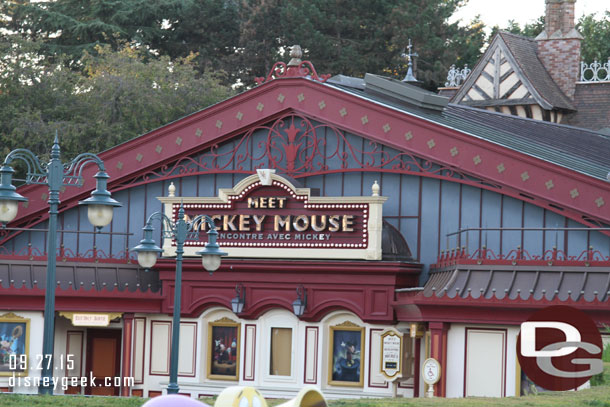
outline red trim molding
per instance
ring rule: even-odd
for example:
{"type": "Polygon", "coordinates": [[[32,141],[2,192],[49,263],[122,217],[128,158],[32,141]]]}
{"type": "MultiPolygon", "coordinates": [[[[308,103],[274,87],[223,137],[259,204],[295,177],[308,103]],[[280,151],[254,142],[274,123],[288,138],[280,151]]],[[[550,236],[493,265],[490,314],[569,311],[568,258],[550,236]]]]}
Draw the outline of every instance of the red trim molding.
{"type": "Polygon", "coordinates": [[[518,298],[514,299],[482,298],[465,297],[451,298],[444,296],[439,298],[435,296],[425,297],[422,293],[417,294],[412,293],[397,293],[397,300],[392,303],[398,320],[412,322],[420,321],[425,322],[433,321],[478,324],[495,324],[518,325],[525,321],[530,314],[539,309],[554,305],[565,305],[577,308],[586,313],[600,326],[610,324],[610,314],[608,310],[608,301],[601,302],[596,299],[588,302],[583,299],[576,301],[570,299],[563,301],[556,298],[550,301],[544,298],[536,300],[531,297],[526,300],[518,298]]]}
{"type": "MultiPolygon", "coordinates": [[[[134,313],[127,313],[123,315],[122,359],[122,377],[124,378],[132,376],[132,339],[134,323],[134,313]]],[[[121,396],[127,397],[130,396],[130,387],[126,385],[122,385],[120,392],[121,396]]]]}
{"type": "MultiPolygon", "coordinates": [[[[255,319],[271,308],[283,308],[292,312],[292,302],[296,299],[295,288],[302,283],[308,294],[308,308],[300,320],[317,322],[330,312],[337,309],[346,309],[358,315],[363,321],[373,323],[392,323],[395,319],[391,303],[396,287],[416,286],[421,265],[389,262],[288,261],[284,260],[243,260],[227,259],[213,276],[201,272],[200,261],[188,259],[183,262],[183,279],[182,308],[183,316],[196,318],[206,309],[216,305],[231,309],[231,300],[235,295],[235,285],[241,283],[247,291],[247,302],[240,317],[244,319],[255,319]]],[[[162,313],[171,313],[173,309],[174,265],[173,260],[162,259],[157,263],[165,296],[162,306],[162,313]]]]}
{"type": "Polygon", "coordinates": [[[449,323],[437,322],[432,322],[429,324],[430,336],[430,356],[438,361],[441,366],[441,379],[434,385],[435,391],[435,395],[439,397],[446,397],[447,364],[447,334],[449,327],[449,323]]]}

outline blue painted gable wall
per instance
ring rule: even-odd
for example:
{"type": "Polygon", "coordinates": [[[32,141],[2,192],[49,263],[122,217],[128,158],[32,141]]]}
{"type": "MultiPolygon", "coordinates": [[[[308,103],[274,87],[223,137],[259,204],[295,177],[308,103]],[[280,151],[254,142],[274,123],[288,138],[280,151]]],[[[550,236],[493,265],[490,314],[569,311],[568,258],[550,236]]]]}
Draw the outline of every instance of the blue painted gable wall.
{"type": "MultiPolygon", "coordinates": [[[[462,228],[523,228],[582,227],[578,223],[540,207],[476,186],[476,180],[426,161],[312,121],[310,127],[296,120],[295,124],[307,134],[294,142],[301,145],[297,166],[311,156],[310,167],[292,175],[306,187],[319,189],[321,196],[349,196],[370,195],[372,185],[376,179],[381,187],[381,194],[388,197],[383,213],[385,219],[401,231],[417,260],[425,264],[424,280],[430,264],[434,264],[440,251],[466,245],[471,253],[485,245],[497,255],[505,255],[520,246],[532,255],[541,255],[555,246],[569,255],[578,255],[590,245],[607,257],[610,252],[610,238],[598,232],[580,231],[474,231],[447,239],[446,235],[462,228]],[[444,179],[433,178],[441,174],[444,179]]],[[[66,233],[58,234],[58,245],[63,244],[69,256],[78,255],[90,256],[93,245],[100,251],[99,257],[124,257],[126,249],[138,244],[146,218],[153,212],[163,210],[157,197],[166,195],[170,182],[176,183],[176,196],[216,196],[219,188],[230,188],[257,168],[277,168],[280,175],[286,175],[286,156],[282,146],[289,143],[282,128],[278,132],[269,130],[273,125],[269,124],[191,157],[185,157],[174,167],[156,170],[122,185],[112,195],[124,205],[117,209],[112,224],[103,230],[114,235],[66,233]]],[[[47,236],[46,232],[24,232],[0,248],[0,254],[25,253],[30,243],[33,250],[43,252],[47,236]]],[[[84,208],[73,208],[60,214],[60,229],[93,232],[84,208]]],[[[156,225],[156,240],[160,242],[160,228],[156,225]]],[[[47,224],[39,224],[37,228],[44,229],[47,224]]]]}

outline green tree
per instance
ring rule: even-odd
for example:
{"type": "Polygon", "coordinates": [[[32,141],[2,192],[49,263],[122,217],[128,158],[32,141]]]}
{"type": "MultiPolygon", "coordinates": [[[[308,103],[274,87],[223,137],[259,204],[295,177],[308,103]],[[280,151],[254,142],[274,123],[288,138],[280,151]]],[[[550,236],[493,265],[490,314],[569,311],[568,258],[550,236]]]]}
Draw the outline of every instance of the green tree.
{"type": "Polygon", "coordinates": [[[582,16],[579,20],[577,26],[578,30],[584,38],[581,48],[581,59],[589,64],[595,60],[602,62],[602,63],[610,59],[610,11],[606,11],[598,20],[594,14],[582,16]]]}
{"type": "MultiPolygon", "coordinates": [[[[399,50],[411,38],[416,46],[416,50],[420,57],[416,59],[418,80],[423,81],[426,88],[434,90],[439,86],[443,86],[447,76],[447,72],[452,64],[473,66],[479,58],[485,41],[484,25],[477,16],[470,24],[461,27],[458,22],[449,24],[448,20],[458,8],[466,2],[457,0],[433,1],[418,0],[409,2],[393,9],[391,23],[396,29],[392,39],[392,49],[399,50]]],[[[393,61],[394,70],[398,71],[403,77],[406,72],[406,61],[400,57],[400,53],[394,53],[393,61]]]]}
{"type": "Polygon", "coordinates": [[[68,157],[84,151],[99,152],[231,96],[231,89],[220,84],[224,79],[220,73],[197,74],[193,61],[194,56],[172,60],[166,56],[145,60],[137,50],[128,46],[119,47],[118,51],[114,51],[108,46],[98,46],[95,55],[86,53],[82,56],[83,72],[65,69],[64,61],[52,61],[36,56],[41,44],[21,40],[12,44],[2,43],[2,73],[0,80],[0,143],[4,154],[17,146],[31,149],[38,154],[46,154],[56,128],[60,135],[64,152],[68,157]]]}
{"type": "Polygon", "coordinates": [[[341,74],[362,77],[366,72],[403,77],[406,73],[406,60],[400,56],[411,38],[420,56],[418,60],[419,76],[432,88],[444,81],[448,67],[460,58],[466,63],[474,63],[480,54],[480,50],[484,42],[483,25],[478,21],[465,28],[448,22],[449,17],[465,2],[461,0],[336,0],[331,2],[323,0],[250,0],[242,6],[243,17],[240,46],[239,63],[246,84],[252,83],[254,76],[266,75],[275,61],[287,59],[286,51],[293,44],[301,45],[305,53],[305,57],[313,62],[319,73],[341,74]]]}
{"type": "Polygon", "coordinates": [[[15,147],[28,147],[40,155],[48,152],[54,126],[72,120],[73,115],[81,109],[74,90],[80,79],[78,74],[57,64],[49,64],[39,53],[41,44],[22,40],[14,36],[3,39],[0,43],[0,155],[4,155],[15,147]]]}
{"type": "Polygon", "coordinates": [[[545,18],[543,14],[531,23],[526,23],[522,28],[520,24],[513,20],[509,20],[507,26],[501,29],[498,26],[494,26],[489,37],[490,41],[495,35],[500,30],[509,32],[515,34],[533,38],[537,37],[544,30],[545,26],[545,18]]]}
{"type": "Polygon", "coordinates": [[[167,55],[173,58],[185,57],[193,53],[197,54],[196,62],[201,72],[206,68],[224,69],[223,59],[235,52],[235,44],[239,33],[238,2],[231,0],[60,0],[37,2],[26,0],[13,0],[0,3],[0,13],[6,17],[2,21],[2,27],[25,38],[43,42],[40,51],[48,56],[59,56],[70,62],[78,61],[84,51],[94,55],[97,45],[108,45],[114,50],[118,50],[126,42],[154,55],[167,55]]]}
{"type": "Polygon", "coordinates": [[[274,63],[280,59],[287,41],[283,40],[284,28],[280,15],[280,8],[283,0],[243,0],[240,9],[240,33],[237,39],[239,46],[235,58],[235,66],[240,73],[240,81],[246,86],[253,86],[255,77],[266,75],[274,63]]]}
{"type": "MultiPolygon", "coordinates": [[[[577,31],[583,36],[583,40],[581,44],[581,59],[589,63],[595,60],[603,62],[610,58],[610,11],[606,11],[605,14],[598,17],[594,14],[584,15],[579,19],[576,25],[577,31]]],[[[525,24],[522,28],[517,22],[511,20],[503,30],[528,37],[534,38],[544,30],[544,16],[541,16],[532,23],[525,24]]],[[[490,37],[491,38],[499,31],[499,27],[495,26],[492,30],[490,37]]]]}

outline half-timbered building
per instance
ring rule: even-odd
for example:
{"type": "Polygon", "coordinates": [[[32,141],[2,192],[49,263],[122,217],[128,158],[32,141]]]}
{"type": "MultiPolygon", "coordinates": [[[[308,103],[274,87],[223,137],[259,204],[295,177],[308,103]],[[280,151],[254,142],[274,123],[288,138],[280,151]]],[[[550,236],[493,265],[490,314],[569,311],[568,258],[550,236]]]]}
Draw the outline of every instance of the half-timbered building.
{"type": "Polygon", "coordinates": [[[606,107],[610,102],[610,61],[581,61],[581,45],[583,38],[575,27],[575,0],[546,0],[545,28],[535,39],[502,31],[495,36],[474,68],[450,69],[445,88],[440,89],[441,94],[450,98],[453,103],[529,118],[591,129],[606,134],[610,134],[610,116],[606,107]]]}

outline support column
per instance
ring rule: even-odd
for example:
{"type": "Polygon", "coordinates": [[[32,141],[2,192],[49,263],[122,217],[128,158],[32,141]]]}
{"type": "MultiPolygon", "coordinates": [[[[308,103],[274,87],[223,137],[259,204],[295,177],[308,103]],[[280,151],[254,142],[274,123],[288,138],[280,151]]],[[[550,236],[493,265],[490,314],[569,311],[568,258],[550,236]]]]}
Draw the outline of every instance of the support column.
{"type": "Polygon", "coordinates": [[[438,361],[441,366],[441,377],[438,383],[435,384],[434,388],[436,397],[446,397],[447,358],[447,332],[450,324],[441,322],[429,322],[430,336],[430,356],[438,361]]]}
{"type": "MultiPolygon", "coordinates": [[[[123,336],[122,341],[123,345],[122,356],[122,376],[123,378],[132,376],[132,345],[133,329],[134,313],[127,313],[123,315],[123,336]]],[[[123,385],[121,388],[121,396],[130,397],[130,387],[125,385],[125,380],[123,380],[123,385]]]]}

